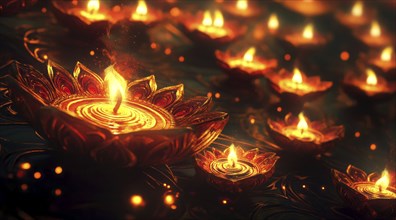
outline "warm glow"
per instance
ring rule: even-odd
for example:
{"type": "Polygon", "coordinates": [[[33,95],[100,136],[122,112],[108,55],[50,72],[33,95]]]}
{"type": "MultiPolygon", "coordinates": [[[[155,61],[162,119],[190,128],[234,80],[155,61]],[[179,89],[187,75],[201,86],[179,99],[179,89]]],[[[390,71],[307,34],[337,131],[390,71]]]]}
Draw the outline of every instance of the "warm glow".
{"type": "Polygon", "coordinates": [[[100,7],[100,3],[99,0],[89,0],[87,4],[87,11],[92,14],[94,14],[98,12],[100,7]]]}
{"type": "Polygon", "coordinates": [[[370,85],[374,86],[377,85],[377,78],[375,72],[371,69],[367,69],[366,72],[367,75],[366,82],[369,86],[370,85]]]}
{"type": "Polygon", "coordinates": [[[143,200],[142,196],[138,195],[133,195],[132,197],[131,195],[130,201],[132,205],[136,207],[141,206],[144,204],[144,200],[143,200]]]}
{"type": "Polygon", "coordinates": [[[386,190],[388,186],[390,181],[389,178],[389,174],[387,170],[385,169],[382,173],[381,178],[376,181],[375,186],[377,186],[379,189],[379,191],[382,191],[386,190]]]}
{"type": "Polygon", "coordinates": [[[22,169],[27,170],[31,168],[31,164],[27,162],[23,163],[22,162],[21,167],[22,169]]]}
{"type": "Polygon", "coordinates": [[[248,49],[245,53],[243,57],[244,61],[248,62],[252,62],[253,61],[256,50],[254,47],[252,47],[248,49]]]}
{"type": "Polygon", "coordinates": [[[352,15],[358,17],[362,16],[363,12],[363,3],[361,1],[357,1],[353,6],[351,11],[352,15]]]}
{"type": "Polygon", "coordinates": [[[148,12],[147,6],[145,1],[143,0],[139,0],[136,8],[136,13],[142,15],[146,15],[148,12]]]}
{"type": "Polygon", "coordinates": [[[121,94],[121,98],[125,97],[127,83],[123,77],[115,70],[113,64],[105,69],[105,76],[104,80],[107,84],[108,86],[109,96],[112,101],[117,101],[119,94],[121,94]]]}
{"type": "Polygon", "coordinates": [[[277,15],[275,14],[271,14],[268,21],[268,28],[272,30],[274,30],[278,29],[279,25],[279,21],[277,15]]]}
{"type": "Polygon", "coordinates": [[[378,22],[377,21],[373,21],[371,25],[370,34],[373,37],[379,37],[381,34],[381,28],[378,22]]]}
{"type": "Polygon", "coordinates": [[[175,200],[173,196],[171,195],[166,195],[164,198],[164,203],[167,205],[173,205],[175,202],[175,200]]]}
{"type": "Polygon", "coordinates": [[[61,174],[63,172],[63,168],[61,166],[57,166],[54,170],[56,174],[61,174]]]}
{"type": "Polygon", "coordinates": [[[211,26],[212,24],[212,19],[210,11],[206,10],[208,11],[205,11],[203,16],[202,25],[207,26],[211,26]]]}
{"type": "Polygon", "coordinates": [[[389,46],[384,49],[383,50],[381,54],[381,60],[384,61],[391,61],[393,50],[391,46],[389,46]]]}
{"type": "Polygon", "coordinates": [[[216,9],[214,16],[213,26],[218,27],[223,27],[224,23],[224,19],[222,14],[221,11],[217,10],[216,9]]]}
{"type": "Polygon", "coordinates": [[[313,24],[309,24],[307,25],[306,25],[303,31],[303,37],[307,39],[312,39],[314,34],[314,29],[313,24]]]}
{"type": "Polygon", "coordinates": [[[227,158],[228,162],[228,165],[229,163],[232,167],[236,167],[235,166],[237,162],[237,157],[235,149],[234,144],[231,144],[229,148],[229,154],[227,158]]]}
{"type": "Polygon", "coordinates": [[[248,0],[237,0],[236,7],[237,9],[242,10],[246,10],[248,7],[248,0]]]}
{"type": "Polygon", "coordinates": [[[308,129],[308,124],[305,118],[305,117],[302,112],[298,115],[299,121],[297,125],[297,129],[301,130],[303,131],[308,129]]]}
{"type": "Polygon", "coordinates": [[[303,82],[302,75],[299,69],[298,68],[294,68],[293,74],[294,72],[292,79],[293,82],[301,84],[303,82]]]}

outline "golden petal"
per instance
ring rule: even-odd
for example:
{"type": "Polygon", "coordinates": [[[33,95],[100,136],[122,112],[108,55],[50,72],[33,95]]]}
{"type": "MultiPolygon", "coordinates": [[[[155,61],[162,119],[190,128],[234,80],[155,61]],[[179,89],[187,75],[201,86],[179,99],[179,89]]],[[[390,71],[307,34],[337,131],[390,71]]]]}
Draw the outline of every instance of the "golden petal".
{"type": "Polygon", "coordinates": [[[366,181],[367,179],[367,173],[362,170],[358,168],[351,165],[350,164],[347,168],[346,173],[351,177],[353,181],[357,182],[358,181],[366,181]]]}
{"type": "Polygon", "coordinates": [[[150,75],[150,76],[140,79],[133,81],[128,84],[128,91],[131,99],[140,99],[145,100],[151,97],[154,92],[156,91],[157,87],[157,86],[154,75],[150,75]]]}
{"type": "Polygon", "coordinates": [[[51,82],[54,87],[57,91],[59,95],[63,96],[67,96],[80,93],[80,89],[77,82],[76,81],[69,72],[59,65],[50,60],[48,62],[48,75],[51,82]]]}
{"type": "Polygon", "coordinates": [[[86,93],[95,95],[96,94],[103,94],[104,90],[104,86],[103,79],[91,70],[79,62],[77,62],[73,73],[74,77],[79,84],[81,89],[86,93]]]}
{"type": "Polygon", "coordinates": [[[179,84],[179,85],[162,88],[154,93],[152,99],[152,103],[156,105],[164,108],[167,109],[171,108],[174,104],[178,103],[182,98],[184,94],[184,88],[183,84],[179,84]]]}

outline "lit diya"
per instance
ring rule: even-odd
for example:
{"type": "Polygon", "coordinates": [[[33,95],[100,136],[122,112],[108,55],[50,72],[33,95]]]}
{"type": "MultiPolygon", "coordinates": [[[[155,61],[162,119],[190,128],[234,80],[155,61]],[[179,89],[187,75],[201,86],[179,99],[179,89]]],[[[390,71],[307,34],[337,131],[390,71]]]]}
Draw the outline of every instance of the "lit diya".
{"type": "Polygon", "coordinates": [[[335,1],[310,0],[297,0],[293,1],[285,0],[275,0],[280,3],[287,8],[298,13],[308,16],[315,16],[324,14],[328,13],[332,11],[336,5],[335,1]]]}
{"type": "Polygon", "coordinates": [[[260,152],[257,148],[246,151],[240,147],[235,147],[232,143],[231,146],[223,151],[212,148],[212,150],[206,150],[196,155],[196,160],[197,166],[208,182],[218,189],[223,191],[234,192],[240,192],[251,189],[262,184],[270,178],[274,171],[276,162],[279,158],[275,153],[269,152],[260,152]]]}
{"type": "Polygon", "coordinates": [[[268,119],[269,133],[274,141],[285,150],[301,154],[319,154],[327,151],[334,146],[335,141],[344,137],[344,126],[332,126],[323,121],[310,121],[301,113],[296,117],[290,113],[285,116],[284,120],[276,120],[268,119]]]}
{"type": "Polygon", "coordinates": [[[360,29],[354,32],[355,36],[355,37],[359,39],[365,44],[371,47],[383,47],[387,46],[391,44],[391,38],[386,32],[380,25],[378,21],[374,20],[375,21],[372,21],[368,31],[367,32],[367,28],[360,29]]]}
{"type": "Polygon", "coordinates": [[[68,27],[72,31],[85,34],[90,35],[98,36],[106,33],[106,29],[113,23],[123,18],[120,13],[114,13],[98,0],[88,0],[85,5],[78,4],[78,1],[67,2],[69,1],[52,1],[54,14],[58,21],[68,27]]]}
{"type": "Polygon", "coordinates": [[[388,171],[384,170],[380,176],[376,172],[368,175],[363,171],[351,165],[349,165],[345,173],[332,169],[332,179],[340,196],[352,207],[358,211],[373,218],[386,219],[396,216],[396,190],[394,183],[390,186],[391,180],[388,171]]]}
{"type": "Polygon", "coordinates": [[[279,73],[271,72],[265,75],[269,82],[272,89],[283,99],[298,101],[303,102],[310,101],[318,97],[331,88],[333,82],[325,81],[321,81],[320,77],[316,76],[308,77],[297,68],[294,68],[293,73],[290,72],[284,69],[282,69],[279,73]]]}
{"type": "Polygon", "coordinates": [[[267,28],[269,31],[269,33],[273,34],[277,33],[280,25],[280,22],[278,16],[274,13],[272,13],[269,17],[267,23],[267,28]]]}
{"type": "Polygon", "coordinates": [[[257,16],[262,12],[261,8],[256,5],[254,1],[244,0],[237,0],[235,1],[230,1],[225,3],[224,6],[225,11],[231,14],[236,16],[247,17],[253,17],[257,16]]]}
{"type": "Polygon", "coordinates": [[[192,41],[197,42],[203,45],[210,45],[216,47],[229,43],[233,41],[243,33],[245,32],[245,28],[238,28],[230,22],[225,23],[225,21],[222,12],[219,10],[212,11],[208,10],[207,11],[198,13],[194,18],[191,14],[186,14],[181,21],[182,25],[183,23],[182,29],[184,32],[192,41]]]}
{"type": "Polygon", "coordinates": [[[79,154],[88,155],[98,161],[116,163],[123,166],[144,165],[170,163],[181,160],[204,149],[212,143],[222,131],[228,119],[228,114],[221,112],[210,112],[211,102],[207,97],[196,97],[183,101],[183,85],[171,86],[157,90],[157,86],[154,76],[128,82],[111,66],[105,70],[106,77],[103,79],[78,62],[72,75],[60,66],[50,61],[48,65],[48,75],[41,74],[30,66],[13,63],[15,69],[8,77],[7,85],[10,91],[13,103],[19,113],[23,116],[44,136],[65,150],[79,154]]]}
{"type": "Polygon", "coordinates": [[[235,78],[247,80],[249,81],[254,79],[260,77],[269,72],[273,72],[277,68],[278,62],[276,59],[266,59],[262,57],[256,55],[256,47],[251,47],[243,53],[245,54],[238,54],[233,56],[230,51],[223,52],[218,50],[215,51],[215,55],[217,62],[221,69],[230,75],[230,77],[235,78]]]}
{"type": "Polygon", "coordinates": [[[159,10],[151,9],[152,8],[149,9],[145,1],[143,0],[138,0],[136,7],[133,8],[131,13],[130,14],[130,18],[129,20],[133,22],[140,22],[146,25],[149,25],[153,23],[158,21],[162,16],[161,12],[159,10]]]}
{"type": "Polygon", "coordinates": [[[373,65],[378,68],[382,70],[382,72],[390,74],[393,72],[393,75],[396,75],[396,59],[394,54],[395,54],[394,50],[392,46],[387,46],[389,47],[385,47],[379,54],[375,53],[374,54],[369,61],[371,65],[373,65]]]}
{"type": "Polygon", "coordinates": [[[292,32],[294,33],[289,33],[284,35],[284,40],[296,47],[318,46],[322,46],[326,44],[329,40],[329,37],[323,36],[325,35],[320,34],[315,31],[314,26],[311,22],[304,27],[302,31],[292,32]]]}
{"type": "Polygon", "coordinates": [[[336,13],[336,16],[335,14],[337,20],[344,25],[352,28],[368,24],[371,20],[372,19],[374,14],[373,11],[368,8],[365,7],[363,1],[356,1],[353,5],[351,9],[349,11],[345,12],[344,11],[336,13]]]}
{"type": "Polygon", "coordinates": [[[343,87],[346,94],[358,101],[365,102],[373,102],[386,101],[392,97],[396,90],[396,82],[389,82],[384,78],[379,76],[371,69],[366,69],[365,74],[358,76],[352,73],[347,73],[343,81],[343,87]]]}

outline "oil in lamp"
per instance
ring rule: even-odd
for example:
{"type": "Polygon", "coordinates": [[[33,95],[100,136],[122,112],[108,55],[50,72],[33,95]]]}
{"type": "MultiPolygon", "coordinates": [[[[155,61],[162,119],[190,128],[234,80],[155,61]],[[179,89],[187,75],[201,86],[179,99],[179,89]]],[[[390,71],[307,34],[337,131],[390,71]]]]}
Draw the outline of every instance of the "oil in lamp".
{"type": "Polygon", "coordinates": [[[326,81],[321,81],[320,77],[316,76],[308,77],[297,68],[294,68],[293,73],[283,69],[278,73],[270,72],[265,75],[268,80],[273,91],[281,97],[281,99],[289,100],[295,102],[306,102],[315,99],[321,95],[328,90],[329,90],[332,85],[332,82],[326,81]]]}
{"type": "Polygon", "coordinates": [[[268,119],[268,131],[274,141],[286,151],[302,154],[307,154],[314,155],[326,152],[333,146],[335,141],[342,138],[344,135],[344,126],[332,126],[323,121],[309,121],[302,112],[296,117],[290,113],[285,116],[284,120],[276,120],[268,119]]]}
{"type": "Polygon", "coordinates": [[[315,31],[314,26],[311,22],[303,28],[302,32],[296,32],[289,34],[284,35],[284,40],[288,42],[294,46],[297,47],[317,46],[326,44],[328,42],[328,38],[323,35],[320,34],[315,31]]]}
{"type": "Polygon", "coordinates": [[[396,90],[396,83],[392,82],[388,82],[387,80],[382,77],[378,76],[373,70],[368,68],[365,72],[366,74],[359,77],[352,73],[348,73],[345,77],[343,83],[343,88],[347,95],[356,100],[362,102],[370,102],[368,103],[375,102],[386,101],[392,97],[396,90]]]}
{"type": "Polygon", "coordinates": [[[353,166],[349,165],[344,173],[334,169],[331,172],[333,181],[340,196],[352,207],[361,213],[371,218],[386,219],[392,216],[394,217],[396,213],[396,189],[394,185],[390,185],[391,182],[389,172],[385,169],[380,176],[376,173],[372,173],[368,175],[364,171],[353,166]]]}
{"type": "Polygon", "coordinates": [[[316,16],[325,14],[331,12],[336,5],[338,3],[336,3],[332,1],[310,0],[299,0],[295,1],[283,0],[275,0],[280,3],[287,8],[298,13],[302,14],[306,16],[316,16]]]}
{"type": "Polygon", "coordinates": [[[243,33],[245,32],[245,28],[238,28],[230,22],[225,23],[225,21],[222,12],[219,10],[214,10],[212,14],[210,10],[207,10],[202,13],[198,13],[198,15],[194,17],[190,14],[186,14],[181,21],[182,25],[181,30],[193,41],[198,43],[202,45],[213,47],[218,47],[229,43],[233,41],[243,33]]]}
{"type": "Polygon", "coordinates": [[[235,1],[231,1],[227,2],[224,6],[225,11],[231,14],[231,15],[243,17],[255,17],[259,15],[262,12],[260,8],[256,6],[254,1],[244,0],[237,0],[235,1]]]}
{"type": "Polygon", "coordinates": [[[104,79],[80,63],[76,64],[73,74],[49,60],[47,76],[37,71],[32,67],[15,62],[12,66],[11,73],[7,76],[6,81],[13,103],[19,114],[25,117],[40,134],[67,151],[76,154],[87,155],[100,162],[111,163],[122,166],[147,165],[169,163],[177,161],[201,151],[211,144],[221,132],[228,119],[228,114],[220,112],[210,112],[211,102],[207,97],[196,97],[183,101],[183,85],[171,86],[157,90],[157,86],[154,76],[128,82],[111,66],[105,70],[106,75],[104,79]]]}
{"type": "Polygon", "coordinates": [[[364,2],[359,0],[355,2],[350,10],[346,12],[340,12],[336,13],[336,18],[339,22],[348,27],[352,28],[362,26],[367,24],[373,17],[373,11],[368,8],[364,7],[364,2]]]}
{"type": "Polygon", "coordinates": [[[396,75],[396,61],[394,53],[394,50],[392,46],[387,46],[378,54],[374,54],[369,61],[370,64],[382,70],[382,72],[389,74],[395,75],[396,75]]]}
{"type": "Polygon", "coordinates": [[[232,143],[230,147],[222,151],[212,148],[212,150],[206,150],[196,155],[196,162],[199,172],[206,178],[207,182],[213,185],[217,190],[232,192],[240,192],[251,189],[262,184],[270,178],[274,171],[276,162],[279,158],[275,153],[269,152],[260,152],[257,148],[246,151],[240,147],[235,147],[232,143]]]}
{"type": "Polygon", "coordinates": [[[371,23],[369,31],[368,31],[364,28],[360,30],[355,31],[355,36],[359,39],[365,44],[371,47],[384,47],[391,44],[391,40],[389,36],[383,29],[380,25],[378,21],[375,20],[371,22],[371,23]]]}
{"type": "Polygon", "coordinates": [[[229,74],[231,78],[243,79],[249,81],[257,78],[263,75],[268,72],[273,72],[277,67],[278,63],[276,59],[265,59],[256,55],[256,47],[251,47],[245,51],[243,55],[241,54],[235,56],[231,55],[230,51],[223,52],[219,50],[215,50],[215,56],[218,64],[222,70],[229,74]]]}

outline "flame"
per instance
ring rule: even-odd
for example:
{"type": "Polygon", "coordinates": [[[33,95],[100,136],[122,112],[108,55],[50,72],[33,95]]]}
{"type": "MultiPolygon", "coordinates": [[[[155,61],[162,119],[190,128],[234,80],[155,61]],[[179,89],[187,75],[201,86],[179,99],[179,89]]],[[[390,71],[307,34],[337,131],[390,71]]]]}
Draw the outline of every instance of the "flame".
{"type": "Polygon", "coordinates": [[[209,10],[208,10],[206,11],[205,11],[203,16],[202,25],[207,26],[211,26],[212,24],[212,18],[209,10]]]}
{"type": "Polygon", "coordinates": [[[252,62],[253,61],[256,50],[254,47],[252,47],[248,49],[245,53],[243,57],[244,61],[248,62],[252,62]]]}
{"type": "Polygon", "coordinates": [[[248,0],[237,0],[236,4],[236,8],[240,10],[247,10],[248,8],[248,0]]]}
{"type": "Polygon", "coordinates": [[[273,30],[278,29],[279,25],[279,21],[277,15],[275,14],[271,14],[268,21],[268,28],[273,30]]]}
{"type": "Polygon", "coordinates": [[[312,39],[314,34],[314,28],[313,24],[309,24],[307,25],[306,25],[303,31],[303,38],[310,39],[312,39]]]}
{"type": "Polygon", "coordinates": [[[300,131],[304,131],[308,129],[308,124],[305,118],[305,117],[302,112],[298,115],[299,121],[297,125],[297,129],[302,130],[300,131]]]}
{"type": "Polygon", "coordinates": [[[122,99],[124,98],[126,93],[127,81],[114,69],[114,65],[111,65],[104,70],[105,74],[105,76],[104,81],[108,84],[108,88],[110,100],[116,102],[120,93],[122,99]]]}
{"type": "Polygon", "coordinates": [[[367,69],[366,72],[367,76],[366,81],[367,85],[369,85],[373,86],[377,85],[377,78],[375,72],[371,69],[367,69]]]}
{"type": "Polygon", "coordinates": [[[370,34],[373,37],[379,37],[381,34],[381,28],[378,22],[377,21],[373,21],[371,25],[370,34]]]}
{"type": "Polygon", "coordinates": [[[87,11],[92,14],[94,14],[98,12],[100,7],[100,1],[98,0],[89,0],[87,4],[87,11]]]}
{"type": "Polygon", "coordinates": [[[145,1],[143,0],[139,0],[136,8],[136,14],[143,15],[147,15],[148,11],[147,5],[145,1]]]}
{"type": "Polygon", "coordinates": [[[235,166],[237,162],[237,157],[235,149],[234,144],[231,144],[229,148],[229,154],[227,158],[228,164],[229,164],[233,167],[235,167],[235,166]]]}
{"type": "Polygon", "coordinates": [[[353,6],[351,12],[352,15],[358,17],[362,16],[363,12],[363,3],[361,1],[357,1],[353,6]]]}
{"type": "Polygon", "coordinates": [[[391,46],[387,46],[389,47],[384,48],[381,54],[381,60],[384,61],[391,61],[393,50],[391,46]]]}
{"type": "Polygon", "coordinates": [[[292,80],[293,82],[301,84],[303,82],[302,75],[299,69],[298,68],[294,68],[292,80]]]}
{"type": "Polygon", "coordinates": [[[217,10],[216,10],[214,14],[214,17],[213,26],[218,27],[223,27],[224,23],[224,19],[222,14],[221,11],[217,10]]]}
{"type": "Polygon", "coordinates": [[[381,177],[381,178],[376,181],[375,186],[377,186],[378,187],[380,192],[384,190],[386,190],[389,185],[390,180],[388,171],[386,169],[382,172],[381,177]]]}

